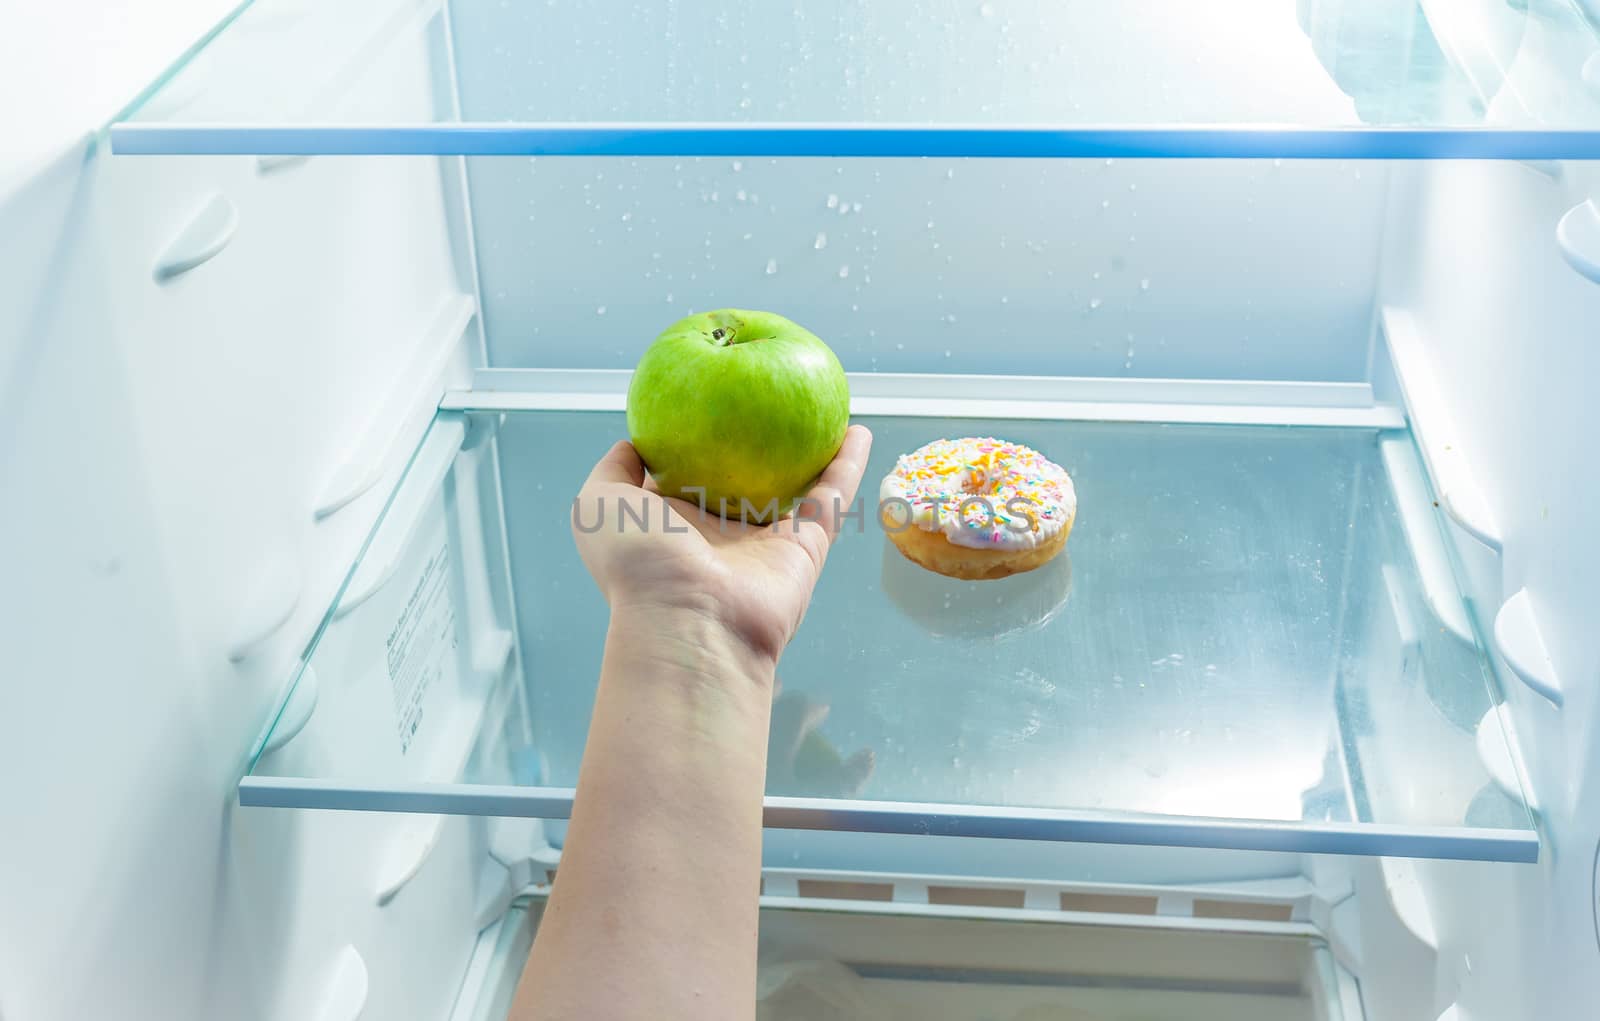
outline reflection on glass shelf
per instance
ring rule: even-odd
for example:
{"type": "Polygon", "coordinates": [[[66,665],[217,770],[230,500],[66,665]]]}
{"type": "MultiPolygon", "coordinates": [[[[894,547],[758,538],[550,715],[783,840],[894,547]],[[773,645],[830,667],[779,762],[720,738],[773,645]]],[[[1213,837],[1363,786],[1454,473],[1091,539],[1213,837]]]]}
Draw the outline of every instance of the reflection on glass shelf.
{"type": "MultiPolygon", "coordinates": [[[[1375,430],[877,417],[868,492],[900,453],[941,435],[996,434],[1043,449],[1073,472],[1082,505],[1067,552],[1046,568],[999,582],[958,583],[920,570],[896,553],[871,517],[839,539],[802,628],[782,659],[769,762],[769,826],[1531,861],[1538,845],[1526,807],[1498,792],[1477,757],[1473,726],[1491,704],[1491,681],[1482,651],[1437,623],[1415,566],[1375,430]]],[[[459,457],[442,482],[426,445],[369,550],[407,549],[383,609],[335,612],[311,657],[323,694],[308,733],[257,764],[258,803],[564,816],[578,773],[606,627],[606,609],[570,543],[570,498],[594,461],[625,430],[620,413],[523,412],[471,416],[467,437],[495,433],[459,457]],[[497,454],[511,575],[473,583],[468,561],[494,565],[498,523],[485,489],[465,515],[461,497],[494,482],[479,464],[465,488],[461,465],[497,454]],[[513,588],[521,659],[471,654],[508,614],[513,588]]]]}
{"type": "Polygon", "coordinates": [[[894,0],[867,6],[835,0],[776,6],[694,0],[664,5],[505,4],[486,0],[364,0],[334,5],[291,0],[257,0],[153,89],[115,134],[119,152],[457,152],[470,154],[757,155],[986,155],[1487,156],[1582,159],[1594,141],[1569,132],[1600,130],[1600,96],[1582,68],[1600,48],[1600,36],[1574,0],[1513,4],[1498,0],[1240,0],[1205,5],[1182,0],[1127,0],[1114,4],[894,0]],[[1467,135],[1385,132],[1294,139],[1298,129],[1424,128],[1473,128],[1467,135]],[[977,133],[952,137],[885,135],[888,126],[976,126],[977,133]],[[748,132],[756,125],[857,126],[852,133],[748,132]],[[1063,129],[1043,138],[989,132],[1008,124],[1063,129]],[[656,130],[671,125],[729,126],[737,133],[656,130]],[[1533,136],[1482,139],[1508,129],[1535,129],[1533,136]],[[1265,134],[1225,130],[1179,131],[1250,126],[1272,129],[1265,134]]]}

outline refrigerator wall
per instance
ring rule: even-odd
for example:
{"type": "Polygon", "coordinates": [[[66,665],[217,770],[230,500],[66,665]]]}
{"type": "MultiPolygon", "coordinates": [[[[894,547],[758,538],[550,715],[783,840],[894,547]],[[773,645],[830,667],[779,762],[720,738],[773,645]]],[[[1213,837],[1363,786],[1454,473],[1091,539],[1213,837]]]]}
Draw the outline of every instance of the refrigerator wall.
{"type": "Polygon", "coordinates": [[[1450,442],[1470,465],[1504,555],[1488,555],[1482,543],[1459,531],[1455,539],[1478,579],[1474,609],[1484,632],[1493,634],[1501,601],[1522,589],[1536,608],[1552,675],[1559,678],[1565,701],[1559,709],[1526,687],[1512,682],[1505,688],[1540,814],[1544,850],[1537,867],[1511,870],[1420,862],[1421,880],[1436,918],[1448,980],[1460,984],[1461,1018],[1576,1017],[1596,995],[1597,844],[1600,840],[1599,648],[1592,638],[1600,544],[1592,525],[1600,489],[1592,440],[1600,426],[1592,385],[1600,366],[1595,323],[1600,323],[1600,285],[1574,271],[1556,241],[1560,219],[1600,190],[1594,164],[1564,163],[1555,176],[1522,165],[1481,163],[1412,167],[1395,182],[1384,263],[1383,302],[1414,315],[1432,375],[1454,426],[1450,442]]]}
{"type": "MultiPolygon", "coordinates": [[[[10,583],[0,601],[0,645],[6,649],[0,730],[6,835],[0,853],[0,1015],[8,1019],[307,1018],[363,985],[369,1017],[442,1018],[449,1014],[477,936],[475,879],[484,856],[482,826],[456,819],[440,829],[425,869],[385,902],[376,879],[410,831],[405,817],[238,811],[234,787],[304,645],[375,521],[429,416],[408,423],[416,390],[460,381],[481,356],[473,278],[452,260],[446,176],[437,161],[109,160],[97,127],[229,12],[213,3],[106,9],[56,4],[6,31],[5,94],[28,97],[18,134],[7,106],[7,156],[0,164],[0,556],[10,583]],[[117,45],[85,37],[84,30],[114,33],[117,45]]],[[[435,100],[424,56],[406,52],[410,88],[387,83],[383,101],[413,117],[435,100]]]]}

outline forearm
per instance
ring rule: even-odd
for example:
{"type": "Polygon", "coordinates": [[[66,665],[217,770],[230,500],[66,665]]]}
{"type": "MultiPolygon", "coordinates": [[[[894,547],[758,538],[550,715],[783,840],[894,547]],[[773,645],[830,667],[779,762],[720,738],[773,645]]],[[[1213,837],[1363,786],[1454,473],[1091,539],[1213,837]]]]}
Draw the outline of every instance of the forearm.
{"type": "Polygon", "coordinates": [[[520,1019],[733,1019],[753,1016],[761,836],[761,804],[773,667],[707,619],[684,610],[648,614],[622,610],[613,615],[572,818],[555,889],[544,916],[513,1015],[520,1019]]]}

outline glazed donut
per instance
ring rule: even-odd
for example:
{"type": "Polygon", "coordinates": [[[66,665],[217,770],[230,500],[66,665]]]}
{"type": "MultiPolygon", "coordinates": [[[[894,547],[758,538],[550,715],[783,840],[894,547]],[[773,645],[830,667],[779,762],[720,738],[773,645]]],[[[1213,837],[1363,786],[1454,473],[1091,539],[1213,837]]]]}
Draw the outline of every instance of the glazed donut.
{"type": "Polygon", "coordinates": [[[1001,578],[1040,567],[1063,549],[1076,516],[1076,492],[1067,471],[1030,448],[988,437],[936,440],[902,457],[880,486],[880,519],[893,544],[909,559],[930,570],[954,578],[981,580],[1001,578]]]}

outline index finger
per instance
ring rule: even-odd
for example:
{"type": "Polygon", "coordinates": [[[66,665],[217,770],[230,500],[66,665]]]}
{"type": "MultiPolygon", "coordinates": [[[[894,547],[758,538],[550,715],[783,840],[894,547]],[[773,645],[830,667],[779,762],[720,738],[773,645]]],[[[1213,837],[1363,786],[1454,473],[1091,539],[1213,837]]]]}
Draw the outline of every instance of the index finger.
{"type": "Polygon", "coordinates": [[[819,511],[814,518],[808,516],[799,530],[799,537],[819,567],[833,538],[838,534],[843,516],[854,500],[866,466],[872,439],[870,431],[862,425],[853,425],[847,431],[843,444],[803,501],[816,507],[819,511]],[[804,528],[804,524],[814,524],[817,528],[804,528]]]}
{"type": "Polygon", "coordinates": [[[644,483],[645,471],[641,458],[629,440],[618,440],[593,468],[584,485],[611,482],[637,486],[644,483]]]}

